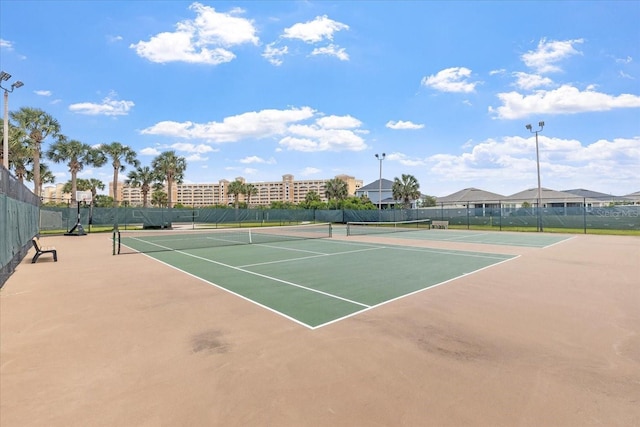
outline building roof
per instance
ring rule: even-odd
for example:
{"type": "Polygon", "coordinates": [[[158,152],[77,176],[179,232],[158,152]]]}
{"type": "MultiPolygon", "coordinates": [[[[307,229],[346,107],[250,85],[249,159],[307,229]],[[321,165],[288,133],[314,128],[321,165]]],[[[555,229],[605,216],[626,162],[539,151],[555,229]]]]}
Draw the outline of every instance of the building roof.
{"type": "Polygon", "coordinates": [[[606,199],[610,200],[619,199],[621,198],[618,196],[614,196],[610,194],[603,193],[585,189],[573,189],[571,190],[565,190],[562,192],[570,193],[580,197],[586,198],[599,199],[606,199]]]}
{"type": "MultiPolygon", "coordinates": [[[[357,192],[366,191],[378,191],[380,188],[380,180],[376,180],[371,183],[359,188],[357,192]]],[[[393,181],[388,180],[383,178],[382,181],[382,185],[381,187],[383,191],[391,191],[393,186],[393,181]]]]}
{"type": "Polygon", "coordinates": [[[475,188],[467,188],[443,197],[437,197],[436,200],[439,203],[468,202],[475,202],[496,200],[500,200],[505,198],[505,196],[498,194],[475,188]]]}
{"type": "MultiPolygon", "coordinates": [[[[554,190],[546,188],[541,188],[541,194],[540,198],[543,200],[564,200],[575,200],[578,198],[575,194],[564,192],[554,190]]],[[[538,196],[538,188],[531,188],[511,195],[505,198],[505,200],[536,200],[538,196]]]]}

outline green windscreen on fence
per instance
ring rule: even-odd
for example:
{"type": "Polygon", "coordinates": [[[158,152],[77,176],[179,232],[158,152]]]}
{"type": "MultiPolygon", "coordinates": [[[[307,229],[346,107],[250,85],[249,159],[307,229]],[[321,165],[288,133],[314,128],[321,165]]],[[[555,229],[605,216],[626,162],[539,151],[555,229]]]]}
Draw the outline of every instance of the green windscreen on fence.
{"type": "Polygon", "coordinates": [[[0,166],[0,212],[4,212],[0,217],[0,287],[3,285],[26,254],[30,246],[31,238],[38,233],[39,209],[39,199],[18,180],[9,173],[5,168],[0,166]]]}

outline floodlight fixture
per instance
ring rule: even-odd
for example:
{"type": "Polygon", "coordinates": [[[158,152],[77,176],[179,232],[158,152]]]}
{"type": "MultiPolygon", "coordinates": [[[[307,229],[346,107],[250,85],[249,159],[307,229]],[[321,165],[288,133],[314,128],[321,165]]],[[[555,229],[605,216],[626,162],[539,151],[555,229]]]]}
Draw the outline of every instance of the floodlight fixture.
{"type": "Polygon", "coordinates": [[[0,75],[0,89],[4,89],[4,109],[3,132],[2,156],[3,162],[3,166],[7,169],[9,169],[9,160],[8,137],[8,132],[9,128],[8,117],[9,114],[8,109],[8,96],[14,89],[22,87],[24,83],[20,81],[17,81],[10,85],[10,89],[2,86],[2,82],[8,81],[11,77],[11,74],[10,74],[1,70],[0,75]]]}

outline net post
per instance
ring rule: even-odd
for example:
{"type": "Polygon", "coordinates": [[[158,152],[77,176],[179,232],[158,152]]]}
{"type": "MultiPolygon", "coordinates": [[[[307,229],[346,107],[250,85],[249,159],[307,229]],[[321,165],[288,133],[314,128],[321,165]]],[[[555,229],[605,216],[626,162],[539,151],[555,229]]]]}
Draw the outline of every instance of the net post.
{"type": "Polygon", "coordinates": [[[329,238],[332,238],[332,235],[333,227],[331,223],[329,223],[329,238]]]}
{"type": "Polygon", "coordinates": [[[116,255],[116,232],[115,229],[112,233],[112,255],[116,255]]]}

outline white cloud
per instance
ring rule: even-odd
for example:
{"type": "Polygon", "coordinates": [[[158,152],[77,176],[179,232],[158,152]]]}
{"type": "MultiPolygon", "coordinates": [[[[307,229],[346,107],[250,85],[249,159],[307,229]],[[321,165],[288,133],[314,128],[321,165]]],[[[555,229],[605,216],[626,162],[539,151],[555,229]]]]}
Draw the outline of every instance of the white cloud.
{"type": "Polygon", "coordinates": [[[344,129],[328,129],[319,127],[315,125],[291,125],[288,130],[291,136],[287,136],[281,139],[279,144],[289,150],[307,152],[334,151],[361,151],[367,148],[367,146],[362,138],[355,131],[344,129]]]}
{"type": "Polygon", "coordinates": [[[199,153],[195,153],[185,157],[185,160],[188,162],[194,162],[207,161],[208,159],[208,157],[204,157],[199,153]]]}
{"type": "Polygon", "coordinates": [[[416,124],[410,121],[405,121],[399,120],[397,121],[391,121],[387,122],[386,127],[391,129],[398,130],[409,130],[420,129],[424,128],[424,124],[416,124]]]}
{"type": "Polygon", "coordinates": [[[135,104],[131,101],[119,100],[113,99],[117,94],[113,93],[103,99],[102,103],[98,104],[88,102],[72,104],[69,106],[69,110],[80,114],[91,115],[97,115],[114,116],[127,115],[131,109],[135,104]]]}
{"type": "Polygon", "coordinates": [[[262,56],[269,61],[272,65],[279,66],[283,63],[282,57],[288,54],[288,47],[284,46],[280,48],[276,47],[276,42],[267,45],[263,51],[262,56]]]}
{"type": "Polygon", "coordinates": [[[343,61],[349,60],[349,55],[346,53],[345,48],[341,48],[333,44],[323,47],[315,48],[311,53],[312,56],[321,55],[334,56],[343,61]]]}
{"type": "MultiPolygon", "coordinates": [[[[579,141],[547,137],[541,134],[539,138],[540,154],[540,164],[543,187],[551,187],[544,182],[554,182],[553,189],[560,190],[582,187],[585,181],[597,182],[607,186],[606,180],[620,182],[626,180],[637,182],[637,171],[640,167],[640,137],[597,141],[590,144],[585,144],[579,141]]],[[[466,151],[459,155],[443,154],[434,155],[426,160],[432,165],[430,172],[435,180],[448,181],[454,175],[458,183],[463,183],[507,195],[525,188],[534,188],[537,178],[535,147],[535,138],[531,136],[527,138],[516,136],[496,140],[490,139],[468,147],[466,151]],[[487,183],[504,182],[502,189],[486,188],[487,183]]]]}
{"type": "Polygon", "coordinates": [[[275,164],[276,162],[274,158],[266,159],[264,159],[258,156],[248,156],[240,160],[240,163],[246,164],[250,164],[254,163],[259,164],[275,164]]]}
{"type": "Polygon", "coordinates": [[[616,96],[606,94],[592,90],[581,91],[577,88],[569,85],[564,85],[556,89],[548,91],[540,90],[530,95],[524,95],[517,92],[501,93],[497,95],[503,105],[497,108],[489,107],[489,111],[496,114],[499,119],[517,119],[536,114],[570,114],[583,112],[604,111],[619,108],[640,108],[640,96],[629,94],[623,94],[616,96]]]}
{"type": "Polygon", "coordinates": [[[617,63],[628,64],[632,62],[633,62],[633,60],[631,56],[627,56],[626,58],[616,58],[615,60],[617,63]]]}
{"type": "Polygon", "coordinates": [[[304,23],[297,23],[290,27],[285,29],[282,37],[301,40],[307,43],[316,43],[325,40],[333,40],[334,33],[343,30],[348,30],[350,26],[330,19],[325,15],[316,17],[313,21],[309,21],[304,23]]]}
{"type": "Polygon", "coordinates": [[[495,70],[491,70],[489,73],[490,76],[496,75],[500,75],[505,73],[507,71],[504,69],[497,69],[495,70]]]}
{"type": "Polygon", "coordinates": [[[453,67],[442,70],[435,75],[432,75],[428,77],[423,77],[421,84],[443,92],[459,92],[466,93],[473,92],[478,82],[470,82],[468,80],[471,75],[471,70],[464,67],[453,67]]]}
{"type": "Polygon", "coordinates": [[[285,134],[288,124],[312,118],[315,111],[308,107],[286,109],[284,110],[267,109],[256,112],[249,112],[234,116],[226,117],[222,122],[194,123],[190,121],[184,122],[163,121],[141,131],[142,134],[159,135],[192,139],[199,139],[215,143],[234,142],[248,138],[263,138],[285,134]]]}
{"type": "Polygon", "coordinates": [[[202,154],[204,153],[217,151],[210,146],[205,144],[199,144],[197,145],[189,143],[173,143],[170,147],[176,150],[181,151],[192,153],[202,154]]]}
{"type": "Polygon", "coordinates": [[[0,39],[0,48],[9,50],[13,50],[13,43],[10,41],[4,39],[0,39]]]}
{"type": "Polygon", "coordinates": [[[394,152],[387,155],[387,160],[392,161],[396,161],[404,166],[413,167],[420,167],[424,166],[428,164],[426,159],[417,158],[408,156],[403,153],[394,152]]]}
{"type": "Polygon", "coordinates": [[[155,135],[193,139],[199,139],[213,143],[237,142],[246,139],[262,139],[270,137],[280,137],[279,144],[282,149],[307,152],[326,151],[363,151],[367,146],[361,134],[366,134],[367,130],[361,128],[363,122],[349,115],[343,116],[330,115],[322,116],[309,107],[284,110],[275,110],[271,109],[245,113],[225,118],[220,122],[212,122],[201,124],[190,122],[182,122],[164,121],[142,130],[140,134],[155,135]],[[321,116],[312,123],[301,123],[313,119],[317,115],[321,116]]]}
{"type": "Polygon", "coordinates": [[[188,7],[197,14],[195,20],[184,20],[177,23],[175,32],[163,32],[154,36],[148,41],[143,41],[129,45],[140,56],[153,62],[162,63],[178,61],[192,63],[203,63],[213,65],[229,62],[235,58],[235,54],[227,48],[248,43],[257,45],[259,41],[252,21],[236,16],[244,12],[237,7],[228,13],[217,13],[213,7],[205,6],[197,2],[188,7]]]}
{"type": "Polygon", "coordinates": [[[48,90],[37,90],[33,92],[40,96],[47,96],[47,97],[52,95],[52,92],[48,90]]]}
{"type": "Polygon", "coordinates": [[[151,147],[147,147],[140,150],[140,154],[144,155],[145,156],[156,156],[162,153],[161,152],[161,151],[155,148],[151,147]]]}
{"type": "Polygon", "coordinates": [[[301,176],[305,176],[305,177],[309,176],[316,175],[321,172],[321,169],[320,169],[313,167],[305,167],[300,173],[301,176]]]}
{"type": "Polygon", "coordinates": [[[543,38],[539,42],[536,50],[527,52],[521,56],[522,61],[529,67],[535,69],[538,73],[561,72],[561,68],[556,64],[566,58],[573,55],[582,53],[575,49],[574,45],[583,43],[583,39],[579,39],[560,41],[548,41],[543,38]]]}
{"type": "Polygon", "coordinates": [[[123,40],[123,37],[118,35],[114,36],[112,35],[108,35],[107,37],[107,41],[111,43],[114,43],[119,42],[123,40]]]}
{"type": "Polygon", "coordinates": [[[330,115],[322,117],[316,120],[317,125],[323,128],[328,129],[351,129],[358,128],[362,125],[361,121],[349,115],[343,116],[330,115]]]}
{"type": "Polygon", "coordinates": [[[514,72],[513,75],[516,79],[515,86],[522,89],[529,90],[545,86],[549,86],[553,85],[553,81],[549,78],[545,77],[535,74],[530,74],[522,72],[514,72]]]}

